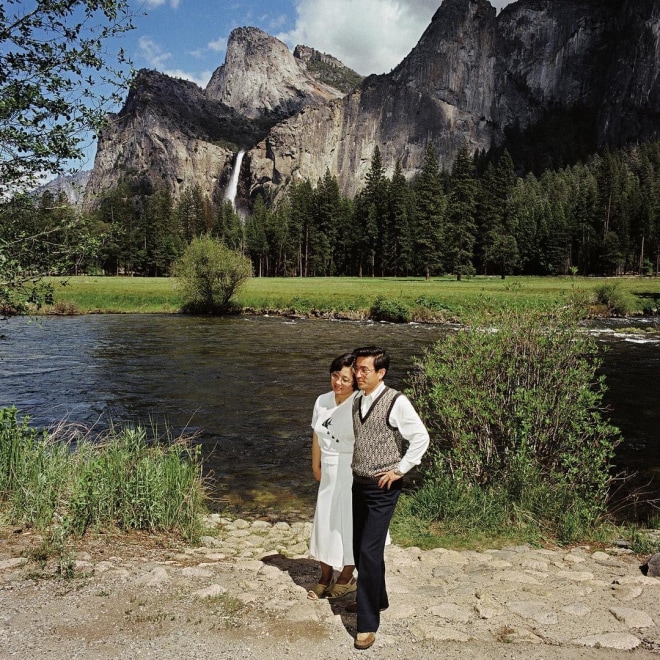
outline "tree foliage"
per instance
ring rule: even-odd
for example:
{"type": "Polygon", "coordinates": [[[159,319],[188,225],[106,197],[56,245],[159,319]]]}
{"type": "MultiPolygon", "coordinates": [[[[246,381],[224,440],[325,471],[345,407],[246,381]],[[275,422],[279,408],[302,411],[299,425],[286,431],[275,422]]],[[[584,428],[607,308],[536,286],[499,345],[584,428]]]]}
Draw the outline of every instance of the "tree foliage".
{"type": "Polygon", "coordinates": [[[249,258],[226,247],[223,243],[209,235],[205,235],[193,239],[174,268],[174,273],[178,277],[183,299],[183,307],[185,311],[200,313],[210,313],[227,311],[232,297],[252,274],[252,266],[249,258]]]}
{"type": "Polygon", "coordinates": [[[133,27],[127,0],[51,0],[41,1],[7,0],[0,8],[0,195],[32,183],[36,176],[46,173],[60,173],[67,162],[81,158],[86,131],[98,129],[104,119],[109,103],[119,100],[118,91],[125,86],[127,61],[122,50],[113,53],[106,50],[114,38],[133,27]]]}
{"type": "Polygon", "coordinates": [[[95,264],[95,256],[100,244],[99,237],[95,235],[92,224],[79,216],[74,208],[70,206],[64,197],[45,192],[39,199],[27,194],[15,195],[10,201],[0,205],[0,312],[5,315],[25,313],[31,309],[36,309],[52,301],[52,285],[43,280],[43,275],[62,276],[78,274],[86,271],[95,264]]]}
{"type": "MultiPolygon", "coordinates": [[[[407,181],[400,163],[395,162],[390,178],[379,151],[374,153],[367,183],[354,200],[342,196],[337,179],[328,172],[313,185],[308,181],[295,181],[276,206],[260,195],[252,201],[252,208],[243,218],[230,203],[210,198],[197,185],[185,189],[177,200],[143,174],[125,174],[115,189],[106,192],[95,212],[81,217],[59,197],[47,215],[53,222],[58,216],[100,245],[99,260],[92,259],[86,248],[82,259],[70,251],[68,265],[62,259],[60,272],[104,272],[109,274],[168,275],[183,249],[195,238],[209,233],[228,247],[248,255],[258,276],[436,276],[453,273],[462,277],[472,274],[580,275],[651,274],[660,270],[660,142],[595,155],[589,162],[558,171],[547,171],[539,178],[531,174],[519,177],[506,150],[497,161],[484,162],[485,155],[463,152],[451,172],[441,171],[433,148],[428,146],[419,174],[407,181]]],[[[0,240],[11,246],[26,235],[15,230],[34,226],[34,218],[21,215],[19,198],[0,213],[0,240]]],[[[55,233],[51,236],[74,236],[73,230],[55,233]]],[[[45,252],[63,255],[50,246],[45,252]]],[[[43,245],[32,254],[44,254],[43,245]]],[[[35,260],[33,273],[41,268],[35,260]]]]}

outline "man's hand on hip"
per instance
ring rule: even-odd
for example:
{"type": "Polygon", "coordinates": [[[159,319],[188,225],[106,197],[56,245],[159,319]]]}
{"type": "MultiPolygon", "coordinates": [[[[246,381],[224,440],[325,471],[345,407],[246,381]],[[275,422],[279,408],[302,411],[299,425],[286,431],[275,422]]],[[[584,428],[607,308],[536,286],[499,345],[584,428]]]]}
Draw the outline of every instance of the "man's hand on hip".
{"type": "Polygon", "coordinates": [[[392,483],[402,478],[403,474],[397,470],[388,470],[390,471],[378,473],[375,475],[378,479],[378,487],[383,489],[387,488],[389,490],[392,483]]]}

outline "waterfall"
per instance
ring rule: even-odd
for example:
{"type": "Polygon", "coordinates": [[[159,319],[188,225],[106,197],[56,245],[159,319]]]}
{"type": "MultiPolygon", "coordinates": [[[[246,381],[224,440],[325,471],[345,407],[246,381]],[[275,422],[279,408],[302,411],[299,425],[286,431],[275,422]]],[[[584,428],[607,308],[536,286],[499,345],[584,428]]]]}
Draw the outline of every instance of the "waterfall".
{"type": "Polygon", "coordinates": [[[236,156],[234,167],[231,174],[229,183],[225,192],[224,199],[230,201],[235,208],[235,200],[237,192],[238,181],[242,162],[245,150],[241,149],[236,156]]]}

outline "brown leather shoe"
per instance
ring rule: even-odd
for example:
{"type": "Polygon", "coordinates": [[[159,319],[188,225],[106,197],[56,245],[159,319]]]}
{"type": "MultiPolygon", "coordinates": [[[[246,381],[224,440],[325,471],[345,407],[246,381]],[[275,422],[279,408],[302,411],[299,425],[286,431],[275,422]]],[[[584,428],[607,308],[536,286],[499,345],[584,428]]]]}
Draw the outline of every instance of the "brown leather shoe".
{"type": "Polygon", "coordinates": [[[368,632],[364,633],[357,633],[354,645],[355,648],[361,650],[365,650],[369,648],[374,644],[376,637],[375,632],[368,632]]]}

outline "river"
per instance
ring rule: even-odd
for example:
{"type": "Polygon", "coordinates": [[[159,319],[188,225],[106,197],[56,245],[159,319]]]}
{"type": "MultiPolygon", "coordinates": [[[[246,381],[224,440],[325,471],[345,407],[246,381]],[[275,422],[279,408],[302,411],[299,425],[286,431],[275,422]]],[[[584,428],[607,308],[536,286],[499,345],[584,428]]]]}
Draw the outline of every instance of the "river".
{"type": "MultiPolygon", "coordinates": [[[[8,320],[3,329],[5,339],[0,344],[0,406],[13,404],[36,425],[47,426],[64,419],[98,428],[113,424],[140,423],[194,433],[203,446],[205,469],[212,485],[213,505],[217,510],[308,519],[313,511],[316,488],[309,465],[311,412],[316,396],[329,388],[328,365],[333,357],[358,345],[380,344],[393,355],[388,384],[402,388],[413,357],[447,330],[441,326],[381,324],[322,320],[295,320],[276,317],[241,317],[217,318],[170,315],[87,315],[68,317],[46,317],[33,322],[20,317],[8,320]]],[[[644,479],[660,474],[660,442],[658,438],[660,387],[660,342],[614,331],[611,325],[598,330],[599,341],[607,348],[603,369],[609,386],[607,397],[611,420],[624,431],[625,441],[617,456],[617,467],[643,471],[644,479]]]]}

